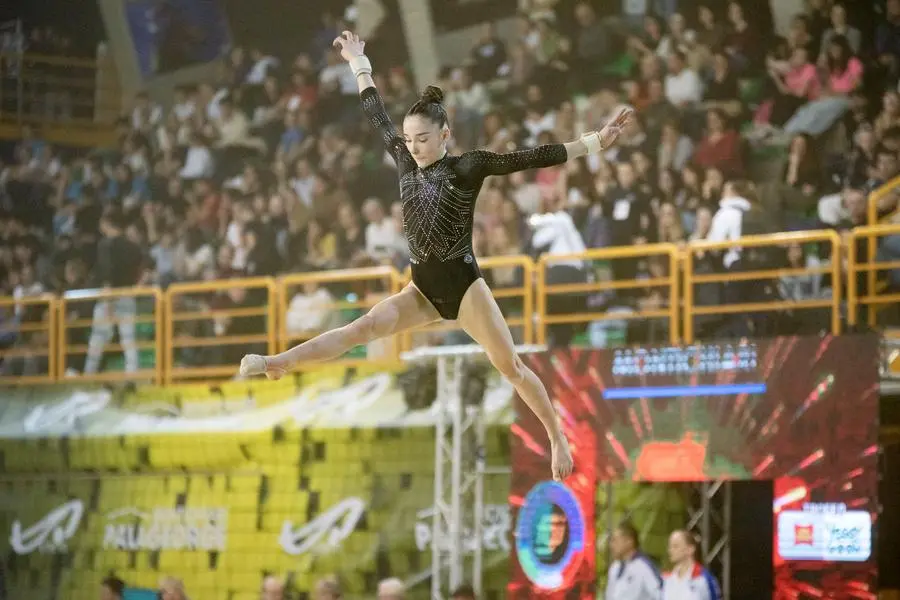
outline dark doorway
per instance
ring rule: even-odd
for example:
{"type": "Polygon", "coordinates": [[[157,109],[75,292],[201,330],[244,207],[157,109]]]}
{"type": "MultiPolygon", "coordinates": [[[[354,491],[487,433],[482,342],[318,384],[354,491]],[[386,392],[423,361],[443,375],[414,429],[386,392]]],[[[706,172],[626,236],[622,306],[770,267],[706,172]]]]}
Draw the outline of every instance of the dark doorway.
{"type": "Polygon", "coordinates": [[[772,597],[774,582],[773,557],[774,518],[772,509],[774,500],[774,486],[772,481],[733,481],[732,487],[731,536],[731,600],[755,600],[772,597]]]}

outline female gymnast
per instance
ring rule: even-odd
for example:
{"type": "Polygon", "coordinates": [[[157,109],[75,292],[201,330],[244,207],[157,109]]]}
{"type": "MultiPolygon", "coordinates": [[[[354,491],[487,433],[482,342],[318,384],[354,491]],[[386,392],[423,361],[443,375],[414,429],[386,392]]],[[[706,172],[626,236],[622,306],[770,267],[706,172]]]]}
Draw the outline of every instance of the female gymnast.
{"type": "Polygon", "coordinates": [[[509,328],[479,270],[472,248],[473,208],[484,179],[492,175],[506,175],[516,171],[553,166],[610,147],[631,115],[626,109],[601,131],[584,134],[579,140],[563,144],[552,144],[503,155],[479,150],[452,157],[445,150],[450,133],[447,114],[442,104],[443,94],[439,88],[430,85],[405,116],[402,133],[395,131],[371,76],[372,65],[364,53],[364,42],[347,30],[333,42],[357,77],[363,111],[381,136],[398,167],[405,233],[411,258],[412,282],[398,293],[378,303],[367,314],[347,325],[327,332],[274,356],[247,355],[241,360],[240,373],[245,376],[262,374],[277,380],[296,364],[335,359],[356,346],[442,320],[456,320],[460,327],[484,349],[492,365],[509,380],[546,429],[551,445],[551,465],[554,479],[559,480],[571,474],[573,463],[569,446],[547,392],[538,377],[518,358],[509,328]]]}

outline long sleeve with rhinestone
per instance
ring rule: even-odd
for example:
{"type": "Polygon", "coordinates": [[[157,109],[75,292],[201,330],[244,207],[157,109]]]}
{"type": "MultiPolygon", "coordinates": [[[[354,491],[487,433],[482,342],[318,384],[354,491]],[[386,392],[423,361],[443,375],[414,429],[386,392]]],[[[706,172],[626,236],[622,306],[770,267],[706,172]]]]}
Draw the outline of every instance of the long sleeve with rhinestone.
{"type": "Polygon", "coordinates": [[[519,171],[556,166],[567,162],[568,156],[565,146],[561,144],[548,144],[525,150],[502,154],[479,150],[471,152],[468,157],[471,161],[472,169],[483,177],[494,175],[506,175],[519,171]]]}
{"type": "Polygon", "coordinates": [[[397,161],[408,151],[404,143],[394,126],[388,114],[380,95],[375,87],[369,87],[361,92],[360,97],[363,111],[370,122],[380,134],[386,148],[397,161]]]}

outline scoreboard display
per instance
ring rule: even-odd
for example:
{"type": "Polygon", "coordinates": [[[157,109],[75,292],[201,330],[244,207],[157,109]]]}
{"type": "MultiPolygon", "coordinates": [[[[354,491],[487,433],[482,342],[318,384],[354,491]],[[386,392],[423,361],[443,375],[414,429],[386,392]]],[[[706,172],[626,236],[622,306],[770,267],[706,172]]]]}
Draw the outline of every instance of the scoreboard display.
{"type": "Polygon", "coordinates": [[[668,377],[682,375],[714,375],[722,373],[757,373],[759,359],[757,344],[749,342],[740,344],[716,344],[679,347],[647,348],[632,348],[615,350],[612,359],[612,376],[620,378],[658,376],[668,377]]]}

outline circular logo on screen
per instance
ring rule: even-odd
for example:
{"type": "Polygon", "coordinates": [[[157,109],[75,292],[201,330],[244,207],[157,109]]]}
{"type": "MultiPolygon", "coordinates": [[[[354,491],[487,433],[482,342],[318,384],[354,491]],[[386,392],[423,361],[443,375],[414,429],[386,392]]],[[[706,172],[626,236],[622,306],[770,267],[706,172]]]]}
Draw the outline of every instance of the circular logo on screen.
{"type": "Polygon", "coordinates": [[[576,497],[565,485],[555,482],[542,482],[534,487],[527,495],[519,512],[516,530],[516,547],[517,557],[525,575],[536,587],[549,590],[557,589],[572,581],[583,557],[585,530],[583,513],[576,497]]]}

